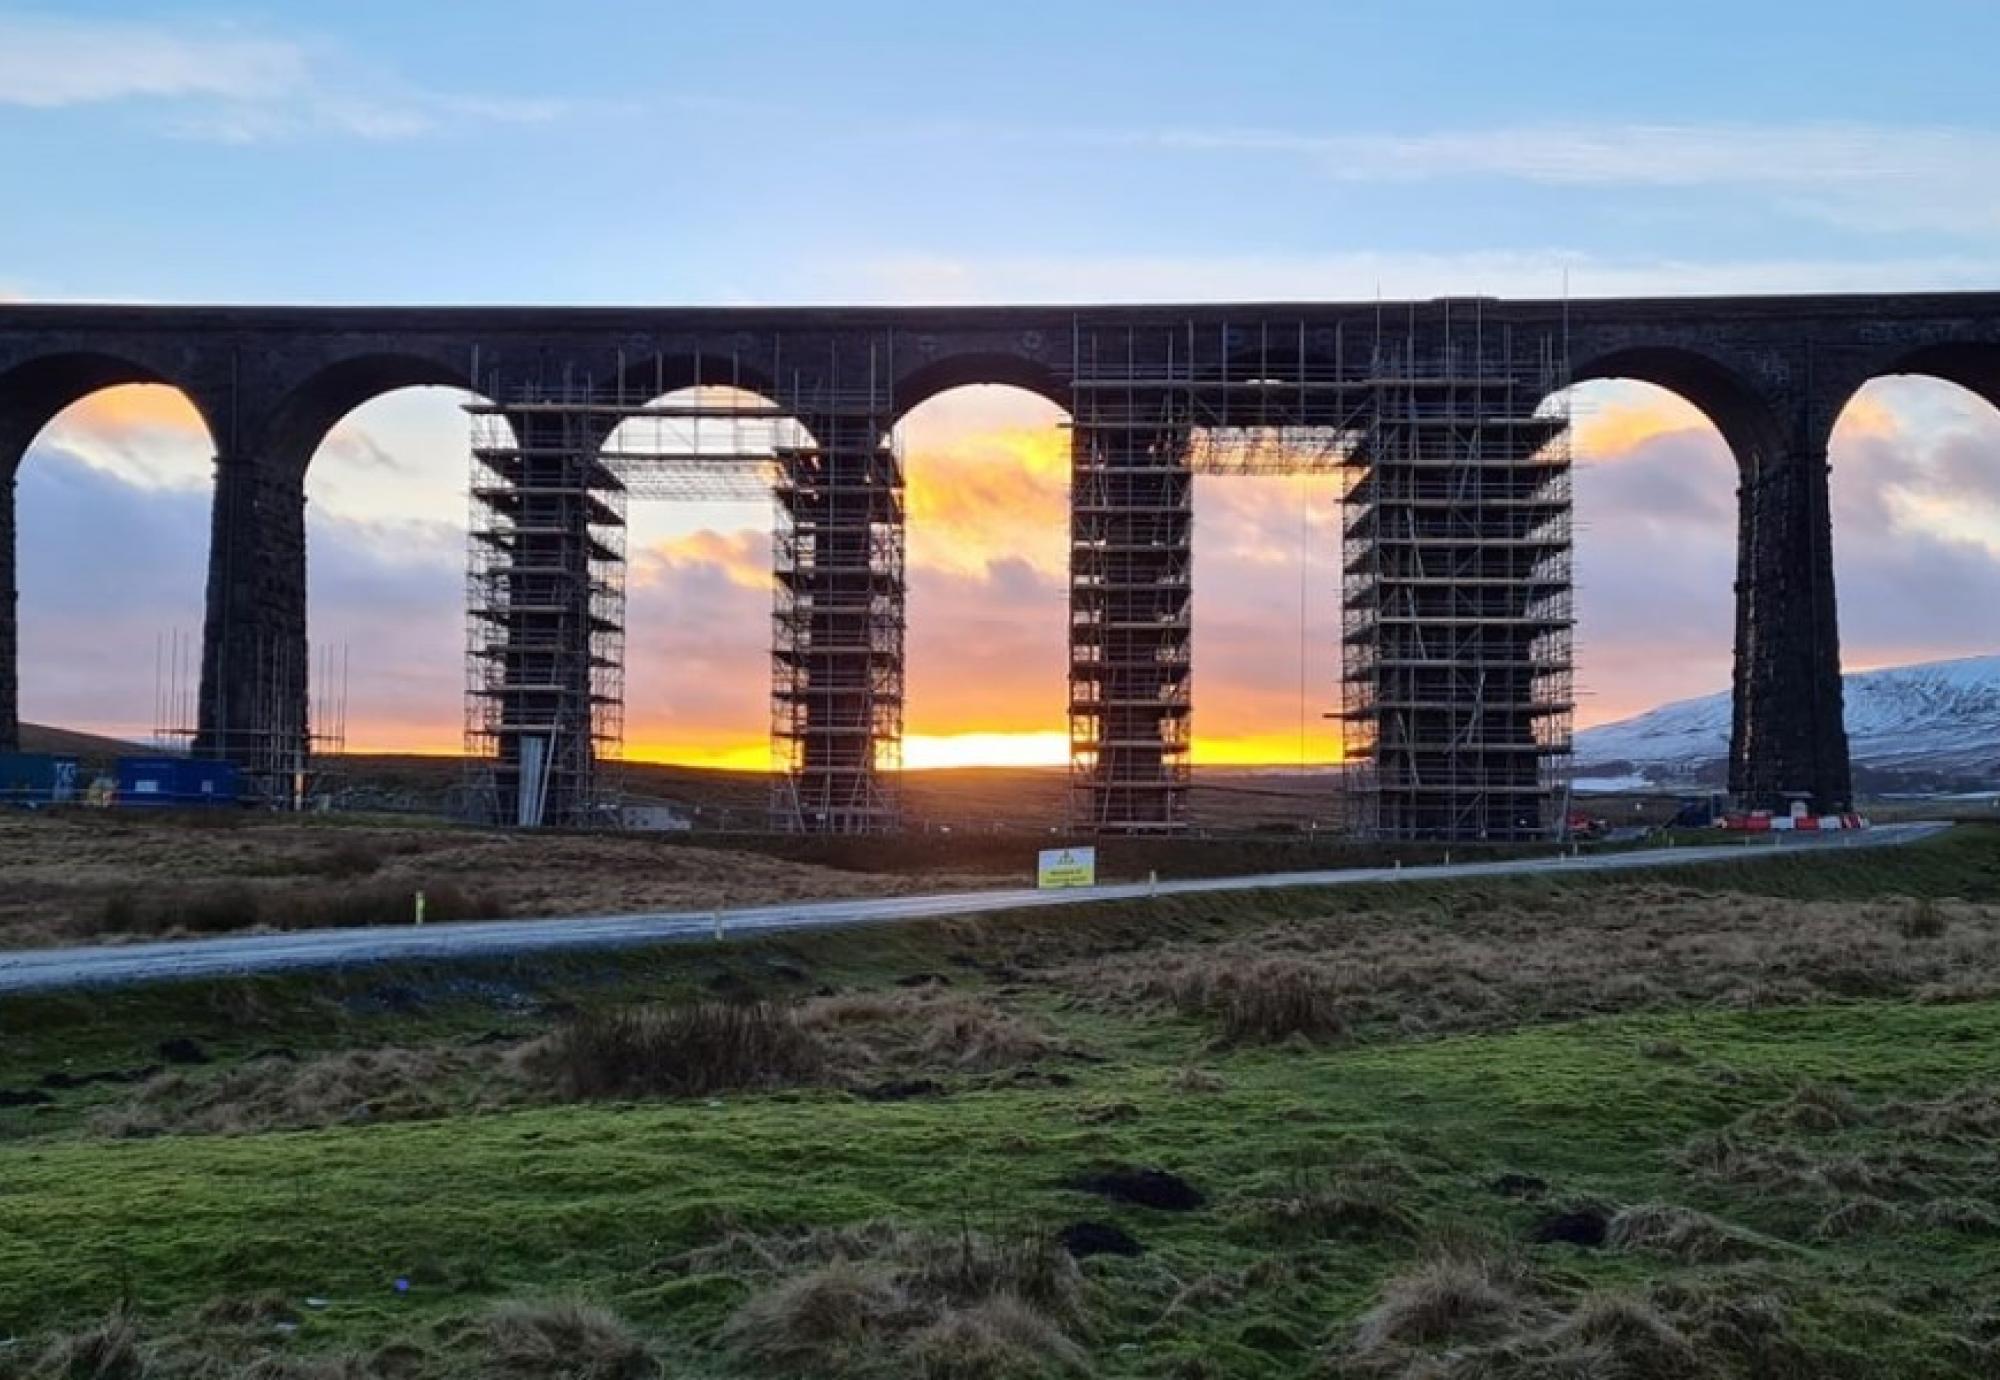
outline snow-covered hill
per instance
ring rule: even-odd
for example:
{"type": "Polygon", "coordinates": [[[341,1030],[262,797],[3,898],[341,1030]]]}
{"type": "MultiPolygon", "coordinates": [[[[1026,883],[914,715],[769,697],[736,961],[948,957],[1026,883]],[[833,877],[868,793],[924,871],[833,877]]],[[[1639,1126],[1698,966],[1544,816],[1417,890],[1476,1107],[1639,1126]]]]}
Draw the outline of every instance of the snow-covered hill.
{"type": "MultiPolygon", "coordinates": [[[[1853,673],[1844,676],[1844,704],[1851,749],[1857,767],[1880,771],[2000,779],[2000,654],[1853,673]]],[[[1575,743],[1579,767],[1624,762],[1655,778],[1691,775],[1727,756],[1731,713],[1727,692],[1669,704],[1633,718],[1579,732],[1575,743]]]]}

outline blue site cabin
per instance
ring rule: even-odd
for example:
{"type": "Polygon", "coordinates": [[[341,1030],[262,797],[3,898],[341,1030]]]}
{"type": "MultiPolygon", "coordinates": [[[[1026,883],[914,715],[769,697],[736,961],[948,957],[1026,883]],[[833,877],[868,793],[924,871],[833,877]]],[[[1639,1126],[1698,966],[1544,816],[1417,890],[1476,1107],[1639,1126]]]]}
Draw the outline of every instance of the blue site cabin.
{"type": "Polygon", "coordinates": [[[122,757],[117,762],[117,804],[122,807],[195,807],[236,804],[239,794],[239,773],[234,763],[209,759],[166,757],[122,757]]]}

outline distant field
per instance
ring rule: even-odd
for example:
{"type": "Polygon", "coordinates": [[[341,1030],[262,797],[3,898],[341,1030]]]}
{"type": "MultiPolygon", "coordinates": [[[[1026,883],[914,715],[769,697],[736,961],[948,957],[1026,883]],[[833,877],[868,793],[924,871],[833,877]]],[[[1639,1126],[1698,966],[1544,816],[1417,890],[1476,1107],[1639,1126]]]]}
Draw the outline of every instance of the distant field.
{"type": "MultiPolygon", "coordinates": [[[[906,771],[901,778],[907,820],[912,829],[1041,830],[1062,824],[1067,810],[1067,769],[992,767],[906,771]]],[[[1235,830],[1330,830],[1342,821],[1339,772],[1328,768],[1197,768],[1191,795],[1191,819],[1198,827],[1235,830]]],[[[622,789],[632,796],[669,800],[695,809],[698,827],[752,829],[767,827],[769,778],[761,773],[629,762],[611,768],[622,789]]],[[[322,762],[328,789],[401,795],[412,808],[440,810],[465,775],[458,757],[352,754],[322,762]]]]}
{"type": "Polygon", "coordinates": [[[544,962],[401,968],[24,999],[0,1019],[0,1339],[0,1375],[359,1377],[668,1376],[1553,1377],[1985,1377],[2000,1365],[2000,830],[1969,828],[1904,850],[1799,857],[1636,878],[1569,876],[1319,894],[1210,896],[544,962]]]}
{"type": "Polygon", "coordinates": [[[76,756],[93,765],[107,764],[120,756],[147,751],[142,746],[117,739],[42,725],[23,723],[19,726],[21,751],[33,753],[48,753],[76,756]]]}

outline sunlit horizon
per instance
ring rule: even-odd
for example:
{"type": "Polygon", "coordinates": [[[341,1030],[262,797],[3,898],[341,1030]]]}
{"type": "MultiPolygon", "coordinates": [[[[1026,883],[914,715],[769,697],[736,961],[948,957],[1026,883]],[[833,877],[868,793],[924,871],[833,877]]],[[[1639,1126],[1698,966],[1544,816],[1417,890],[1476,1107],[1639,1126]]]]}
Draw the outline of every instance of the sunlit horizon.
{"type": "MultiPolygon", "coordinates": [[[[903,738],[903,770],[916,771],[982,768],[1066,768],[1069,762],[1069,739],[1060,731],[1013,733],[974,730],[959,734],[916,734],[903,738]]],[[[1337,745],[1329,758],[1322,743],[1302,759],[1295,738],[1287,742],[1281,735],[1195,737],[1190,754],[1195,766],[1259,768],[1326,768],[1340,765],[1337,745]]],[[[627,743],[620,759],[628,763],[760,774],[772,770],[772,750],[766,741],[746,741],[737,743],[673,746],[656,743],[627,743]]],[[[347,756],[461,757],[462,746],[428,737],[412,739],[394,737],[351,740],[344,749],[347,756]]]]}

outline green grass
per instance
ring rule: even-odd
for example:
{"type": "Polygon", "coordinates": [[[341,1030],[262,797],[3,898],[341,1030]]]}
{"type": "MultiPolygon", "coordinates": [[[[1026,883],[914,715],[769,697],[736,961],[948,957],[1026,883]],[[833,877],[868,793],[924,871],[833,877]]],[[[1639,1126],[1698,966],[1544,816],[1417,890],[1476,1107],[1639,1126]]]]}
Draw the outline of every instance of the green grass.
{"type": "MultiPolygon", "coordinates": [[[[744,1289],[732,1280],[679,1273],[672,1257],[735,1226],[769,1228],[889,1219],[951,1231],[964,1215],[1002,1229],[1057,1228],[1080,1217],[1116,1221],[1152,1248],[1148,1258],[1099,1270],[1109,1320],[1096,1345],[1107,1375],[1154,1373],[1118,1362],[1123,1344],[1229,1355],[1247,1333],[1322,1342],[1358,1310],[1406,1242],[1275,1242],[1300,1270],[1285,1288],[1186,1316],[1170,1340],[1148,1334],[1160,1278],[1230,1277],[1272,1257],[1275,1245],[1253,1226],[1259,1201],[1282,1192],[1292,1167],[1384,1153],[1413,1168],[1412,1207],[1426,1219],[1519,1240],[1540,1209],[1493,1193],[1487,1185],[1507,1171],[1546,1179],[1554,1197],[1624,1202],[1687,1197],[1755,1229],[1776,1223],[1753,1194],[1687,1193],[1670,1159],[1687,1137],[1777,1100],[1797,1076],[1834,1076],[1867,1092],[1933,1096],[1991,1075],[2000,1003],[1930,1008],[1869,1005],[1749,1014],[1689,1013],[1338,1053],[1258,1052],[1206,1060],[1225,1091],[1182,1095],[1156,1063],[1115,1059],[1066,1090],[977,1093],[889,1106],[829,1094],[775,1095],[688,1104],[542,1109],[428,1123],[226,1138],[166,1138],[142,1143],[47,1142],[10,1151],[0,1186],[0,1321],[21,1331],[87,1316],[128,1298],[149,1316],[185,1315],[209,1299],[270,1289],[333,1301],[309,1317],[308,1341],[382,1339],[423,1319],[509,1293],[580,1289],[698,1357],[744,1289]],[[1209,1207],[1186,1215],[1109,1206],[1060,1186],[1072,1174],[1108,1163],[1160,1164],[1210,1193],[1209,1207]],[[1739,1076],[1730,1083],[1639,1053],[1644,1040],[1666,1037],[1739,1076]],[[1088,1124],[1077,1109],[1110,1096],[1134,1108],[1113,1124],[1088,1124]]],[[[1842,1245],[1837,1266],[1853,1290],[2000,1289],[2000,1255],[1942,1234],[1892,1234],[1842,1245]]],[[[1566,1274],[1607,1283],[1633,1273],[1634,1261],[1556,1246],[1536,1248],[1566,1274]]],[[[1249,1347],[1240,1375],[1299,1373],[1293,1359],[1249,1347]]],[[[1836,1257],[1808,1244],[1783,1263],[1807,1282],[1836,1257]]]]}
{"type": "MultiPolygon", "coordinates": [[[[1973,1313],[2000,1300],[2000,1247],[1975,1232],[1892,1224],[1834,1241],[1816,1239],[1800,1200],[1691,1173],[1678,1158],[1688,1141],[1780,1104],[1801,1080],[1844,1086],[1869,1105],[1995,1085],[2000,1003],[1845,1002],[1753,1011],[1688,1008],[1418,1042],[1219,1049],[1199,1022],[1091,1003],[1013,974],[1011,964],[1245,936],[1279,920],[1397,914],[1426,925],[1491,908],[1577,905],[1631,878],[1556,877],[1441,886],[1201,897],[545,962],[402,968],[33,997],[0,1007],[0,1088],[29,1086],[42,1072],[132,1068],[172,1036],[197,1039],[223,1067],[264,1046],[311,1051],[526,1035],[547,1027],[553,1011],[718,992],[793,998],[822,985],[865,990],[927,972],[1041,1022],[1079,1052],[1058,1066],[1068,1084],[953,1077],[947,1095],[885,1104],[822,1088],[673,1102],[539,1106],[430,1121],[237,1136],[104,1141],[86,1133],[88,1114],[129,1092],[105,1083],[63,1092],[47,1107],[0,1111],[0,1338],[80,1325],[124,1301],[161,1327],[187,1328],[204,1303],[274,1289],[305,1308],[292,1350],[368,1345],[439,1328],[500,1298],[576,1292],[610,1305],[651,1337],[680,1374],[737,1374],[716,1337],[752,1287],[739,1276],[679,1258],[726,1235],[885,1220],[950,1234],[969,1224],[996,1236],[1053,1231],[1083,1219],[1116,1223],[1147,1245],[1144,1257],[1088,1261],[1093,1373],[1111,1376],[1308,1376],[1432,1233],[1523,1243],[1538,1218],[1569,1203],[1681,1202],[1772,1239],[1754,1281],[1789,1304],[1798,1333],[1835,1375],[1974,1376],[1982,1362],[1966,1349],[1973,1313]],[[1302,1184],[1383,1161],[1400,1168],[1394,1199],[1416,1230],[1315,1236],[1274,1226],[1273,1205],[1302,1184]],[[1159,1165],[1206,1192],[1207,1206],[1184,1214],[1115,1205],[1063,1186],[1077,1174],[1113,1165],[1159,1165]],[[1532,1175],[1548,1188],[1530,1201],[1493,1190],[1501,1175],[1532,1175]],[[1189,1067],[1217,1079],[1218,1091],[1185,1091],[1189,1067]]],[[[1661,873],[1667,885],[1816,901],[1904,895],[2000,900],[2000,834],[1963,830],[1917,847],[1661,873]]],[[[1555,1245],[1522,1247],[1539,1272],[1564,1293],[1717,1277],[1720,1268],[1555,1245]]],[[[1908,1147],[1895,1127],[1869,1125],[1827,1140],[1828,1152],[1894,1154],[1908,1147]]],[[[1991,1165],[1990,1147],[1926,1148],[1961,1176],[1991,1165]]]]}

